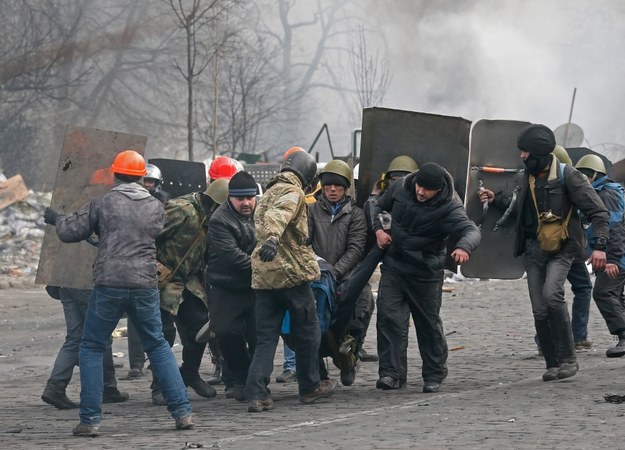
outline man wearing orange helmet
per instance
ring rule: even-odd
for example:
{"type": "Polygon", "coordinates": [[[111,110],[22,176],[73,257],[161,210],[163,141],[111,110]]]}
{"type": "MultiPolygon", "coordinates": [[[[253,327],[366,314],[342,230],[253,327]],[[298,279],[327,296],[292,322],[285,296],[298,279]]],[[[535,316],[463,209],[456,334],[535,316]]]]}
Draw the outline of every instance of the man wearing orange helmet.
{"type": "Polygon", "coordinates": [[[108,193],[92,200],[77,212],[67,215],[58,210],[46,208],[43,221],[56,226],[57,237],[63,242],[77,242],[87,239],[96,231],[100,240],[94,267],[94,287],[89,303],[79,353],[81,384],[80,422],[73,430],[74,436],[97,436],[102,416],[102,402],[103,382],[102,355],[120,318],[126,313],[137,327],[154,372],[159,380],[177,429],[188,429],[194,426],[189,399],[173,353],[163,336],[159,307],[159,295],[157,286],[156,251],[155,239],[163,225],[164,213],[162,204],[139,183],[146,173],[144,157],[132,150],[126,150],[117,155],[111,167],[116,184],[108,193]]]}

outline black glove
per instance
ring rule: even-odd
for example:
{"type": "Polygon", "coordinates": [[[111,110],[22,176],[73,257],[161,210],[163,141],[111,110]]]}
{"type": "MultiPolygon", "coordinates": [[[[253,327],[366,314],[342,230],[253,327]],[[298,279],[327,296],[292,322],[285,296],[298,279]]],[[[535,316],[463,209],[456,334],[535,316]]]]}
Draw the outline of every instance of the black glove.
{"type": "Polygon", "coordinates": [[[262,245],[259,251],[259,257],[262,262],[267,262],[272,261],[275,257],[278,251],[278,242],[275,237],[271,237],[266,240],[262,245]]]}
{"type": "Polygon", "coordinates": [[[45,209],[44,216],[44,223],[52,225],[56,225],[57,218],[64,214],[59,210],[48,207],[45,209]]]}

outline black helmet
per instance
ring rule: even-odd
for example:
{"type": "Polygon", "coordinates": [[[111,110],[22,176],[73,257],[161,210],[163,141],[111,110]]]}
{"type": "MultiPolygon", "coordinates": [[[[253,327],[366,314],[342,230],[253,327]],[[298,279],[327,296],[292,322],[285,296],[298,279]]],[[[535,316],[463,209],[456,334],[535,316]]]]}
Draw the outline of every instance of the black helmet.
{"type": "Polygon", "coordinates": [[[316,174],[317,170],[317,166],[315,160],[312,155],[304,151],[296,151],[291,154],[285,159],[280,168],[280,172],[290,171],[298,175],[304,187],[306,187],[310,185],[316,174]]]}

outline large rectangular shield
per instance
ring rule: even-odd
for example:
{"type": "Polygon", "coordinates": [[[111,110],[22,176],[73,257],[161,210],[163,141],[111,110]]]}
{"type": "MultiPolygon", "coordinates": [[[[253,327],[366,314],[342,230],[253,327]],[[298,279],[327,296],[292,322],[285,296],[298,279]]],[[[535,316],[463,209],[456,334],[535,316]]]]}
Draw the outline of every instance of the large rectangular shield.
{"type": "MultiPolygon", "coordinates": [[[[469,146],[469,133],[471,122],[462,118],[425,113],[381,108],[368,108],[363,111],[362,132],[358,186],[356,197],[357,204],[362,206],[369,196],[372,186],[386,171],[392,159],[401,155],[411,156],[420,166],[428,162],[435,162],[446,168],[454,179],[454,188],[463,199],[466,183],[469,146]]],[[[456,266],[448,255],[446,266],[449,270],[456,271],[456,266]]],[[[447,242],[448,251],[453,250],[454,242],[447,242]]]]}
{"type": "MultiPolygon", "coordinates": [[[[57,169],[56,179],[51,202],[51,206],[67,213],[72,213],[94,198],[102,195],[113,187],[113,175],[109,169],[116,155],[126,149],[132,149],[143,155],[148,137],[110,131],[72,126],[68,126],[65,134],[62,152],[57,169]]],[[[53,226],[47,226],[42,247],[36,279],[36,283],[75,288],[88,289],[93,287],[92,267],[96,254],[96,247],[85,242],[66,244],[59,241],[53,226]]]]}
{"type": "Polygon", "coordinates": [[[469,146],[469,133],[471,122],[463,118],[424,113],[383,108],[366,108],[363,112],[359,175],[357,195],[357,202],[361,207],[368,197],[373,185],[387,169],[392,159],[401,155],[407,155],[413,158],[419,166],[429,162],[435,162],[446,168],[453,177],[456,190],[463,199],[466,183],[469,146]]]}
{"type": "Polygon", "coordinates": [[[493,120],[480,120],[475,122],[471,130],[470,153],[470,163],[465,202],[468,216],[481,228],[482,238],[481,245],[473,252],[469,261],[462,266],[461,271],[464,276],[479,278],[514,279],[520,278],[524,272],[522,260],[514,257],[514,250],[516,234],[515,216],[505,216],[505,212],[491,206],[486,208],[480,203],[478,195],[480,187],[510,195],[524,183],[524,166],[516,145],[518,135],[530,123],[519,121],[493,120]]]}
{"type": "Polygon", "coordinates": [[[201,162],[160,158],[151,158],[148,162],[155,165],[160,169],[162,176],[162,189],[165,191],[173,198],[195,192],[204,192],[207,187],[207,173],[205,164],[201,162]]]}

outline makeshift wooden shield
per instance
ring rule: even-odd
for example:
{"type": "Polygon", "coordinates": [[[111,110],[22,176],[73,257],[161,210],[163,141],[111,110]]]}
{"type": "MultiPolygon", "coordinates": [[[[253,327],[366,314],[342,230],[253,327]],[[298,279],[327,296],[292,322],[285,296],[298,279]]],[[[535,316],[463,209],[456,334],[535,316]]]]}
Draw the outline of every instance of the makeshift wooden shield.
{"type": "Polygon", "coordinates": [[[475,122],[471,130],[470,153],[470,163],[465,202],[467,214],[480,227],[482,235],[481,245],[472,254],[470,260],[461,267],[461,272],[464,276],[479,278],[518,279],[524,274],[522,260],[513,256],[516,236],[515,217],[510,217],[511,210],[503,211],[493,207],[485,207],[480,203],[478,193],[481,187],[512,196],[524,182],[524,164],[520,158],[516,143],[519,133],[530,124],[526,122],[499,120],[480,120],[475,122]]]}
{"type": "MultiPolygon", "coordinates": [[[[126,149],[132,149],[143,155],[147,141],[147,137],[96,129],[68,126],[66,130],[62,151],[59,161],[51,203],[51,207],[59,209],[67,213],[73,213],[92,199],[102,195],[113,187],[113,175],[109,169],[116,155],[126,149]]],[[[74,288],[89,289],[93,287],[92,267],[96,254],[96,247],[86,242],[67,244],[59,242],[54,226],[47,226],[42,247],[35,283],[74,288]]]]}
{"type": "Polygon", "coordinates": [[[189,161],[160,158],[151,158],[148,162],[155,165],[161,170],[162,178],[162,189],[165,191],[173,198],[195,192],[204,192],[207,187],[207,175],[205,163],[189,161]]]}

